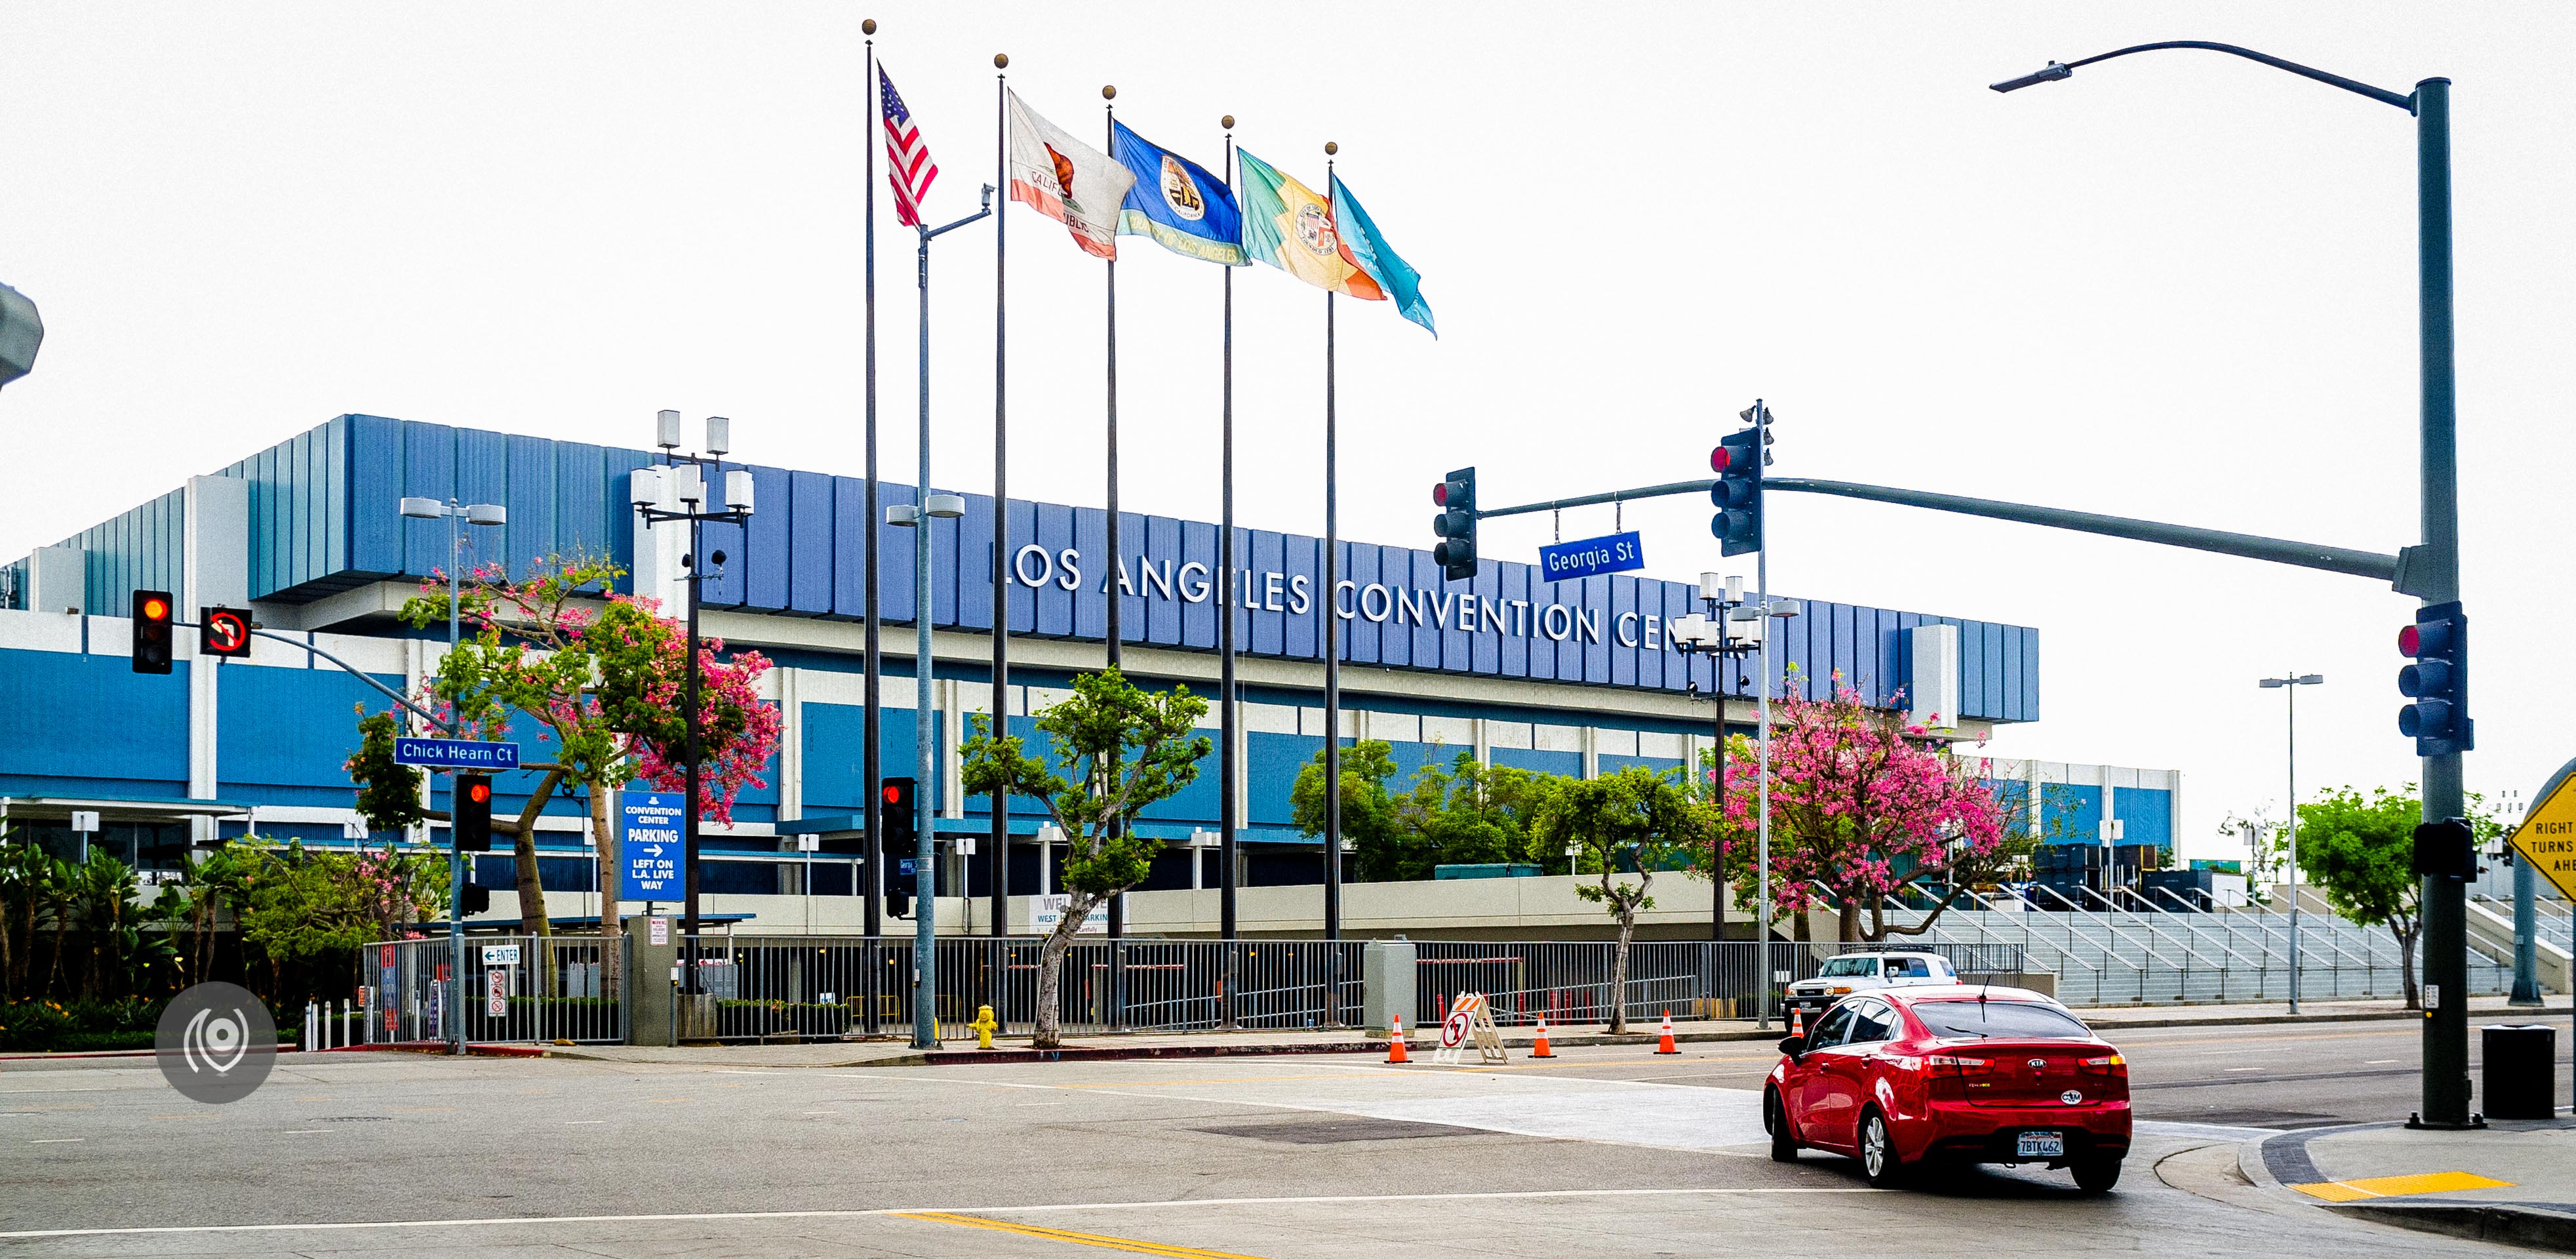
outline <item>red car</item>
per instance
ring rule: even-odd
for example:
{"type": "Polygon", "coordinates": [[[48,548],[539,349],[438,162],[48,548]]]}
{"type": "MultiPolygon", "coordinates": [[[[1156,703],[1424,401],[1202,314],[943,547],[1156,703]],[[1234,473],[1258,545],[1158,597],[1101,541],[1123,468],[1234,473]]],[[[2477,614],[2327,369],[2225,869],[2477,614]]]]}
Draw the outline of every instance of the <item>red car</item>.
{"type": "Polygon", "coordinates": [[[2021,989],[1961,985],[1888,989],[1849,995],[1821,1017],[1808,1034],[1781,1040],[1782,1059],[1766,1082],[1763,1114],[1775,1161],[1792,1161],[1803,1146],[1857,1157],[1874,1186],[1893,1187],[1921,1164],[2036,1163],[2071,1169],[2078,1187],[2097,1194],[2115,1186],[2133,1133],[2125,1059],[2063,1007],[2041,994],[2021,989]]]}

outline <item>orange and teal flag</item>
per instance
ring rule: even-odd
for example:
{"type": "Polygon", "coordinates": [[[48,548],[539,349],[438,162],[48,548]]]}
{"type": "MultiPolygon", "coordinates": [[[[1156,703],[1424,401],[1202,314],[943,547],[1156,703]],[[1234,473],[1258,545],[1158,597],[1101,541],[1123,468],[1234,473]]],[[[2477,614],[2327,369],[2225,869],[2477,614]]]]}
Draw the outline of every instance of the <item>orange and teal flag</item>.
{"type": "Polygon", "coordinates": [[[1319,288],[1366,300],[1386,300],[1387,293],[1345,246],[1336,227],[1330,203],[1306,186],[1245,151],[1238,149],[1242,183],[1243,245],[1246,257],[1278,268],[1319,288]]]}
{"type": "Polygon", "coordinates": [[[1438,336],[1431,311],[1419,290],[1419,273],[1392,250],[1368,213],[1337,175],[1330,177],[1332,217],[1344,251],[1394,302],[1400,314],[1438,336]]]}

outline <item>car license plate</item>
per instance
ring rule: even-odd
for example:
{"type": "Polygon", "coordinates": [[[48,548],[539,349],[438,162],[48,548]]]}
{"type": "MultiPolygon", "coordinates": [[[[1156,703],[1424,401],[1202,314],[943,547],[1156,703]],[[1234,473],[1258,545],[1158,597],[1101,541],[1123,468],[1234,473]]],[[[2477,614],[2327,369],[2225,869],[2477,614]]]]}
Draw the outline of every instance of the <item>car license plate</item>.
{"type": "Polygon", "coordinates": [[[2054,1131],[2040,1132],[2022,1132],[2017,1135],[2016,1154],[2023,1157],[2064,1157],[2065,1145],[2063,1133],[2054,1131]]]}

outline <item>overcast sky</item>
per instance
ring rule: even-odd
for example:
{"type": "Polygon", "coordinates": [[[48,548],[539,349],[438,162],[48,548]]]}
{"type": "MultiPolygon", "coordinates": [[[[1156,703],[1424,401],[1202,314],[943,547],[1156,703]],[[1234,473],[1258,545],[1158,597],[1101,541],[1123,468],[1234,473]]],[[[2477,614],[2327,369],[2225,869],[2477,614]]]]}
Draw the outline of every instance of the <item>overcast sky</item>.
{"type": "MultiPolygon", "coordinates": [[[[642,447],[656,408],[732,415],[741,458],[853,474],[862,457],[863,146],[872,142],[861,17],[942,166],[929,213],[963,216],[994,168],[994,52],[1034,110],[1082,136],[1099,131],[1102,83],[1140,134],[1216,167],[1227,112],[1245,148],[1319,187],[1326,140],[1391,244],[1422,271],[1440,340],[1377,305],[1341,305],[1342,525],[1347,537],[1427,545],[1432,481],[1475,463],[1489,504],[1704,477],[1708,448],[1756,395],[1781,415],[1776,471],[2038,502],[2392,552],[2417,537],[2414,123],[2401,111],[2214,53],[2138,56],[2007,97],[1985,83],[2134,42],[2188,37],[2241,43],[2403,92],[2428,75],[2455,79],[2464,586],[2477,641],[2473,790],[2531,789],[2576,750],[2568,708],[2570,499],[2576,10],[2559,4],[1341,5],[456,5],[12,3],[0,8],[0,277],[40,303],[49,331],[36,372],[0,394],[0,554],[18,556],[345,411],[642,447]]],[[[2327,675],[2301,702],[2301,784],[2403,784],[2418,768],[2395,726],[2395,635],[2413,602],[2365,580],[1904,509],[1782,494],[1773,498],[1771,580],[1778,591],[2039,627],[2043,720],[1999,735],[1994,753],[2183,770],[2186,849],[2223,857],[2222,814],[2281,806],[2283,702],[2254,682],[2287,669],[2327,675]]],[[[1219,270],[1126,237],[1120,287],[1124,503],[1142,511],[1215,517],[1219,270]]],[[[1013,493],[1090,505],[1102,501],[1102,267],[1029,209],[1009,215],[1013,493]]],[[[1322,295],[1276,270],[1236,275],[1240,520],[1320,533],[1322,295]]],[[[932,314],[935,478],[971,490],[991,485],[993,232],[984,223],[938,244],[932,314]]],[[[888,471],[912,467],[915,363],[912,245],[880,208],[880,371],[888,471]]],[[[1701,500],[1634,506],[1653,574],[1684,580],[1718,562],[1701,500]]],[[[1488,524],[1485,554],[1530,560],[1547,522],[1488,524]]],[[[1568,538],[1610,530],[1602,508],[1566,519],[1568,538]]]]}

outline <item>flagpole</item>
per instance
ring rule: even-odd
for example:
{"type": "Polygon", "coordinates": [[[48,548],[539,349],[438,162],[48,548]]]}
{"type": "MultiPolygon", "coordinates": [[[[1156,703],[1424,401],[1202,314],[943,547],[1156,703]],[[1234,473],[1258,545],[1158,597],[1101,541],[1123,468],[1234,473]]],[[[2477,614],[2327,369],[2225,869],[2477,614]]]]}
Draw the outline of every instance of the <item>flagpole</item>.
{"type": "MultiPolygon", "coordinates": [[[[863,761],[865,842],[869,845],[860,868],[864,935],[872,939],[882,934],[881,904],[886,848],[881,828],[881,708],[879,563],[882,510],[879,499],[878,432],[874,154],[883,137],[883,102],[873,56],[874,19],[861,23],[867,39],[867,90],[876,103],[871,112],[877,123],[865,142],[863,189],[865,196],[865,400],[864,461],[865,543],[864,550],[863,761]]],[[[875,991],[879,967],[869,966],[865,1021],[869,1033],[877,1031],[879,1014],[875,991]]]]}
{"type": "MultiPolygon", "coordinates": [[[[1237,722],[1234,479],[1232,324],[1232,266],[1223,267],[1223,318],[1221,430],[1221,541],[1216,606],[1220,619],[1221,680],[1220,825],[1220,897],[1221,939],[1231,943],[1238,938],[1237,837],[1238,728],[1237,722]]],[[[1226,1028],[1235,1027],[1235,949],[1227,949],[1223,1008],[1226,1028]]],[[[1230,189],[1234,180],[1233,115],[1221,119],[1225,131],[1226,173],[1230,189]]]]}
{"type": "MultiPolygon", "coordinates": [[[[996,213],[995,387],[994,470],[992,541],[992,633],[991,700],[989,706],[995,739],[1008,736],[1009,645],[1007,448],[1005,252],[1007,213],[996,213]]],[[[1008,935],[1009,792],[999,787],[993,792],[990,840],[990,934],[996,938],[1008,935]]],[[[1008,195],[1006,74],[997,73],[996,185],[1007,204],[1008,195]]],[[[1003,1008],[1003,969],[997,964],[989,971],[992,1005],[1003,1008]]],[[[998,72],[1008,67],[1008,55],[997,53],[993,60],[998,72]]]]}
{"type": "MultiPolygon", "coordinates": [[[[1121,662],[1124,573],[1119,496],[1118,399],[1115,256],[1106,260],[1107,363],[1106,368],[1106,499],[1109,570],[1106,586],[1106,661],[1115,670],[1121,662]]],[[[1113,894],[1109,900],[1106,928],[1110,942],[1110,1008],[1107,1022],[1113,1030],[1123,1024],[1124,992],[1123,956],[1118,944],[1125,932],[1124,894],[1113,894]]],[[[1103,85],[1105,151],[1115,153],[1114,85],[1103,85]]],[[[1126,828],[1123,818],[1112,821],[1112,834],[1122,834],[1126,828]]]]}
{"type": "MultiPolygon", "coordinates": [[[[1326,290],[1324,469],[1325,499],[1324,578],[1322,585],[1323,652],[1325,679],[1325,863],[1324,936],[1328,941],[1341,938],[1341,855],[1338,630],[1335,594],[1338,577],[1337,484],[1337,432],[1335,382],[1335,293],[1326,290]]],[[[1338,995],[1338,952],[1333,952],[1332,985],[1327,990],[1328,1023],[1331,1019],[1338,995]]],[[[1329,193],[1337,142],[1326,142],[1329,193]]]]}

